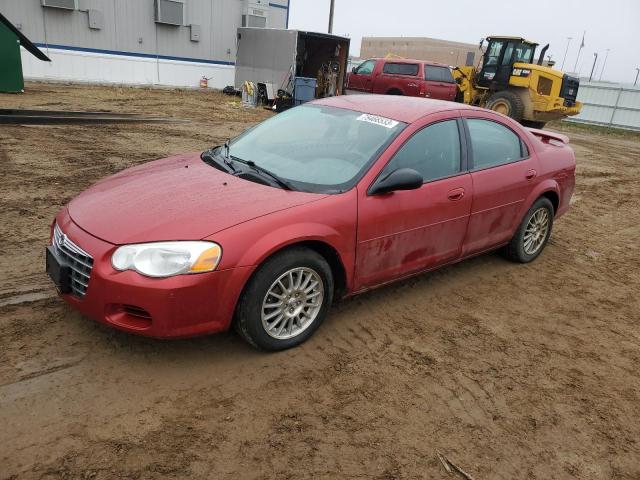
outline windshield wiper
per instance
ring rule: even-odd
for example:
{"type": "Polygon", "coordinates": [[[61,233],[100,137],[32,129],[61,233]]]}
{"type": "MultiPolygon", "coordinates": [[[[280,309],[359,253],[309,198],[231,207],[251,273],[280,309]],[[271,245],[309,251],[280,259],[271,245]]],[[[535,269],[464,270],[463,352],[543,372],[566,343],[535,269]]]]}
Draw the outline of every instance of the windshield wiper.
{"type": "Polygon", "coordinates": [[[274,180],[280,187],[286,190],[294,190],[293,186],[288,182],[272,172],[256,164],[251,160],[244,160],[236,157],[232,155],[230,158],[241,163],[243,163],[254,169],[254,170],[267,176],[274,180]]]}
{"type": "Polygon", "coordinates": [[[201,158],[204,160],[216,164],[213,166],[222,166],[221,162],[217,159],[221,159],[225,169],[226,170],[232,173],[237,173],[237,169],[233,165],[229,157],[227,156],[215,153],[213,148],[206,151],[201,154],[201,158]]]}

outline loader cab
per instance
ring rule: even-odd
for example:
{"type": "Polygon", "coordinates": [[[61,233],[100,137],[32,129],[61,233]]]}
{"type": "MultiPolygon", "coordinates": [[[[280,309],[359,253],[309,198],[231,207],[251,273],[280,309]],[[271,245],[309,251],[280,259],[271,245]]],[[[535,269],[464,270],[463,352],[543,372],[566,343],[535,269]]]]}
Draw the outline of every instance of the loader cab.
{"type": "Polygon", "coordinates": [[[518,37],[490,37],[486,39],[487,45],[483,58],[482,67],[475,82],[480,86],[494,90],[502,89],[509,85],[509,81],[513,68],[513,64],[517,62],[531,64],[534,60],[535,51],[538,44],[526,40],[518,37]]]}

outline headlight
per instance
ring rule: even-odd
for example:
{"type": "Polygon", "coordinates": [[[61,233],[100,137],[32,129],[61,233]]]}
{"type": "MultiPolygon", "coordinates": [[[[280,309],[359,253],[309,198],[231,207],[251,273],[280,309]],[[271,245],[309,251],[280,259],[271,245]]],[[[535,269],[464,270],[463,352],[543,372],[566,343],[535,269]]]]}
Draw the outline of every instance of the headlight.
{"type": "Polygon", "coordinates": [[[154,277],[167,277],[184,274],[207,272],[215,270],[221,258],[222,251],[220,246],[214,242],[196,241],[176,241],[172,242],[163,242],[127,245],[119,247],[113,254],[111,261],[113,267],[118,271],[133,270],[143,275],[154,277]]]}

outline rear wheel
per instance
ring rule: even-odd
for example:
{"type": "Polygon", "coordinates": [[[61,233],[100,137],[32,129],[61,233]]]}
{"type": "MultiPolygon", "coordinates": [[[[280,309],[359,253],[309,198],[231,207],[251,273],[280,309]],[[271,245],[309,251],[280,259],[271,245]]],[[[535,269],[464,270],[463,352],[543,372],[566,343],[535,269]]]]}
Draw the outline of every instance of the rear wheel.
{"type": "Polygon", "coordinates": [[[554,209],[550,200],[545,197],[540,197],[532,206],[527,213],[515,234],[510,242],[504,249],[505,256],[511,260],[522,263],[527,263],[536,259],[545,247],[551,234],[554,216],[554,209]]]}
{"type": "Polygon", "coordinates": [[[239,334],[250,344],[261,349],[273,351],[286,349],[298,345],[308,339],[315,331],[325,318],[333,299],[333,280],[330,266],[320,254],[307,248],[296,247],[276,254],[270,258],[258,269],[249,282],[242,295],[236,312],[235,327],[239,334]]]}
{"type": "Polygon", "coordinates": [[[403,94],[400,90],[396,89],[392,89],[387,92],[387,95],[398,95],[402,96],[403,94]]]}
{"type": "Polygon", "coordinates": [[[486,104],[486,108],[508,116],[521,123],[524,113],[524,106],[520,96],[513,92],[509,91],[502,91],[494,94],[489,98],[486,104]]]}

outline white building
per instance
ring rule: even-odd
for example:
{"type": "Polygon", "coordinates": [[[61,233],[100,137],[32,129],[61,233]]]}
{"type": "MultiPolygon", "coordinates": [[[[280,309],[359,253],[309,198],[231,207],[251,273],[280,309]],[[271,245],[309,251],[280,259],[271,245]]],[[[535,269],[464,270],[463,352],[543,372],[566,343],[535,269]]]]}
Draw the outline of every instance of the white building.
{"type": "Polygon", "coordinates": [[[210,87],[221,88],[234,83],[234,65],[236,54],[236,30],[240,26],[288,28],[289,0],[0,0],[0,12],[51,58],[52,62],[41,62],[23,51],[23,67],[25,78],[30,79],[142,85],[157,85],[197,87],[202,77],[206,77],[210,87]]]}

